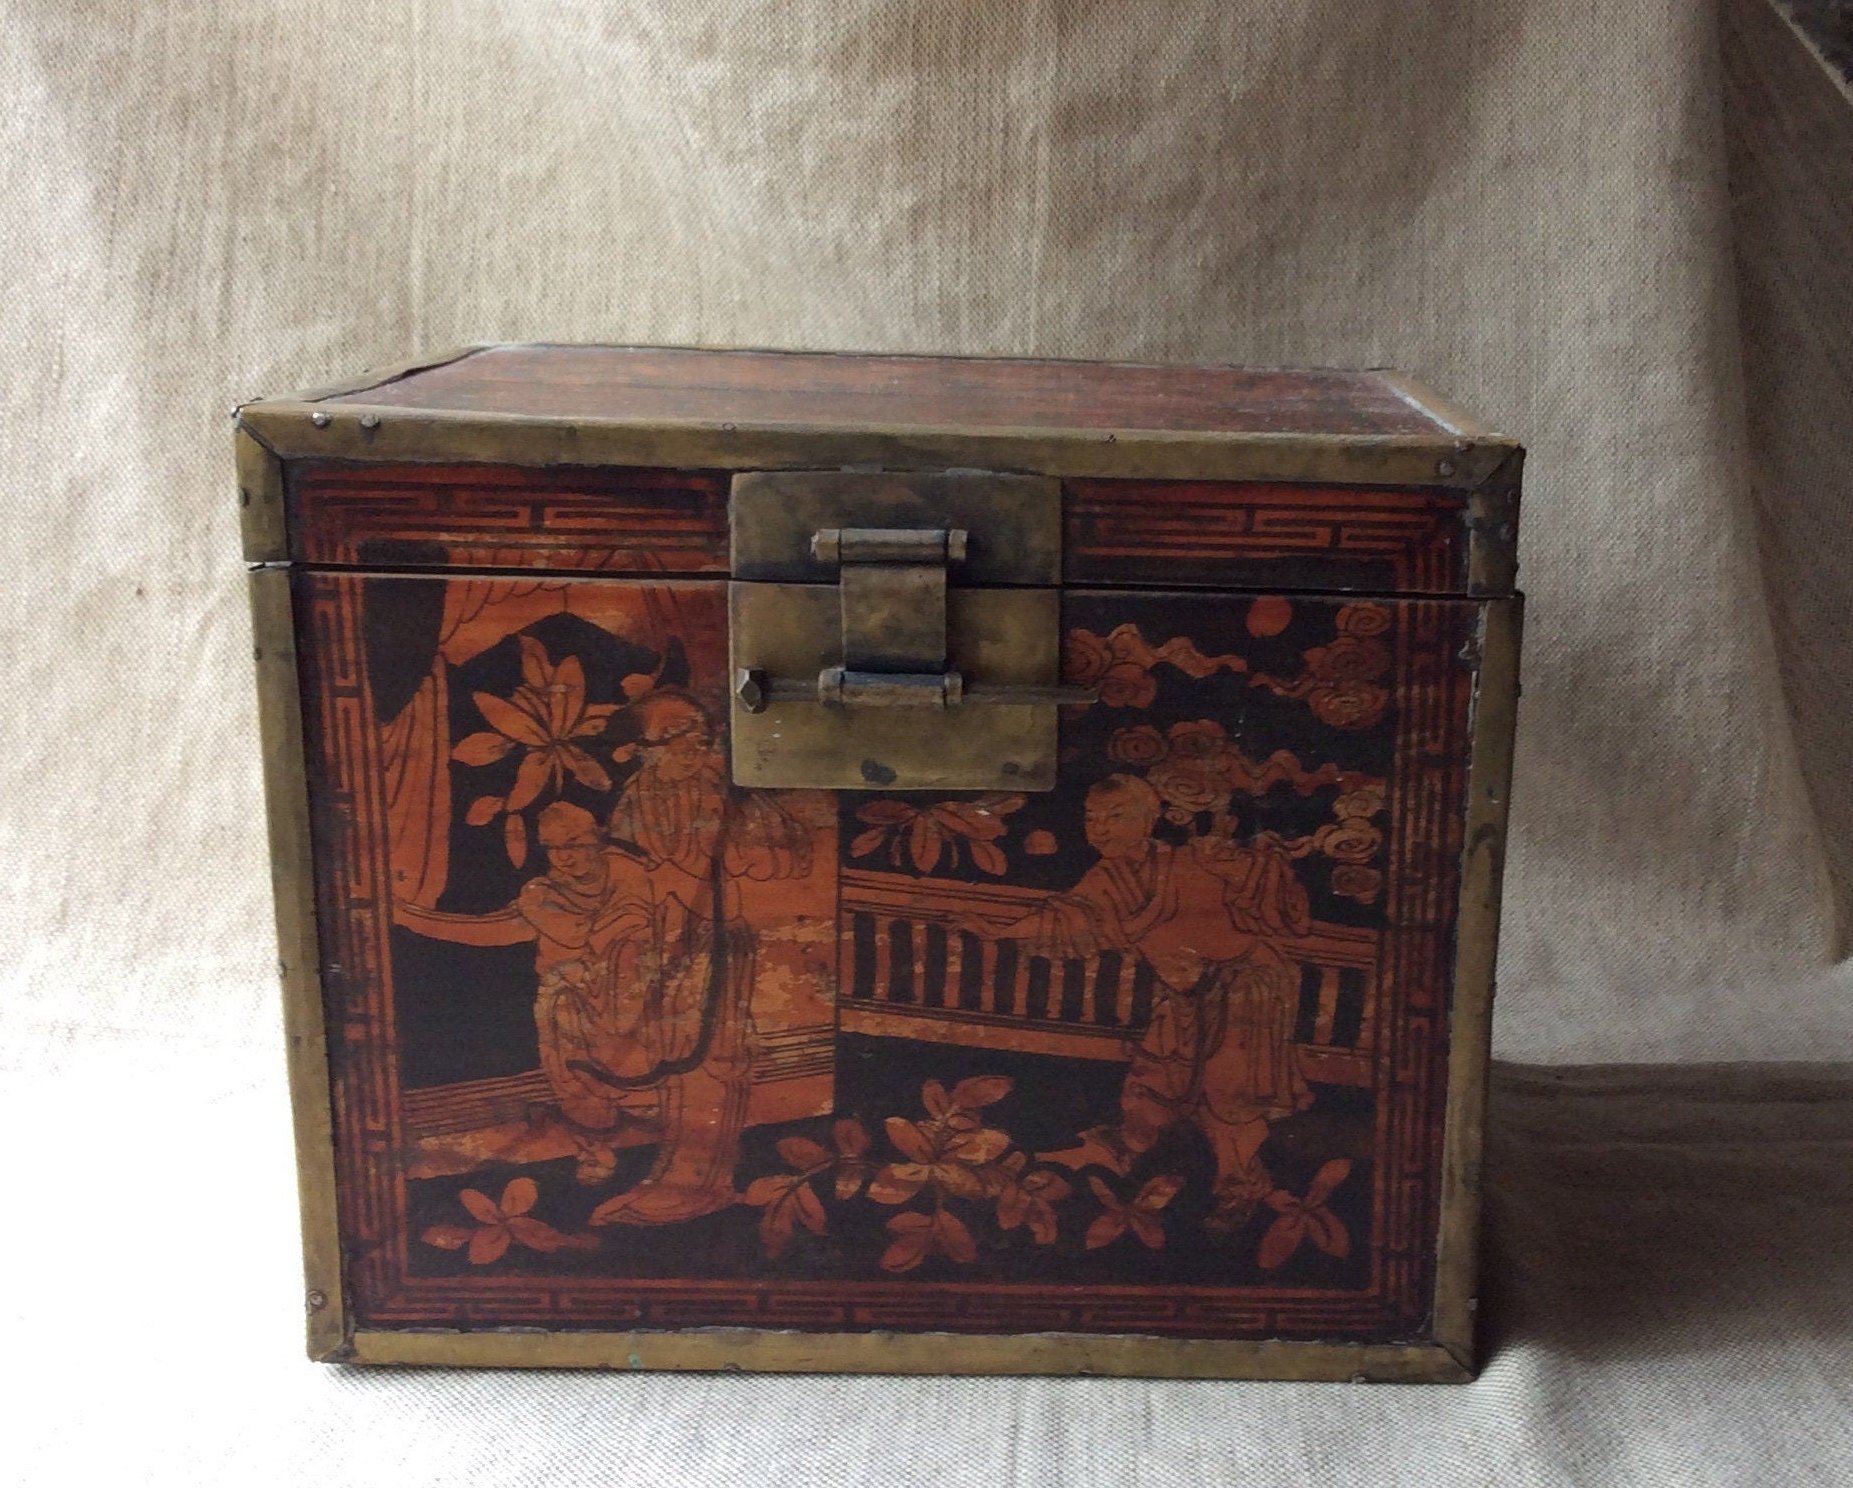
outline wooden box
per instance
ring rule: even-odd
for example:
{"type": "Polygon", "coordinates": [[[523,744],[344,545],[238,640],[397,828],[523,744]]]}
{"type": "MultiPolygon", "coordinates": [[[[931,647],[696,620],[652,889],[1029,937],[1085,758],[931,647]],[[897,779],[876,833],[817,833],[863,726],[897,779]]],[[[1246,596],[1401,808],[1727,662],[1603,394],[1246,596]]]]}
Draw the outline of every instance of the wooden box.
{"type": "Polygon", "coordinates": [[[253,603],[306,1247],[309,1348],[316,1359],[431,1364],[1463,1379],[1471,1372],[1483,1090],[1521,607],[1512,582],[1521,450],[1395,374],[563,346],[491,346],[238,411],[236,445],[253,603]]]}

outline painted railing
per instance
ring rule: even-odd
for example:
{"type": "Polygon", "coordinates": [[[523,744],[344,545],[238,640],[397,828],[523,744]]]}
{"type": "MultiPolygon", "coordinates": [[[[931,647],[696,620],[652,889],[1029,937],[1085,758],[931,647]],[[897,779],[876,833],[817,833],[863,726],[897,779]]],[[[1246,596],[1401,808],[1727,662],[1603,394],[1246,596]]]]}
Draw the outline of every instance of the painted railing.
{"type": "MultiPolygon", "coordinates": [[[[1031,954],[1015,939],[977,935],[964,928],[976,918],[996,923],[1015,905],[1026,911],[1046,896],[1022,889],[849,870],[840,877],[844,923],[837,1021],[844,1031],[1116,1060],[1150,1018],[1155,975],[1143,959],[1111,951],[1090,957],[1055,960],[1031,954]]],[[[1295,1030],[1310,1078],[1344,1084],[1369,1084],[1374,1037],[1370,989],[1378,939],[1372,930],[1317,922],[1307,937],[1279,937],[1273,944],[1300,966],[1300,998],[1295,1030]]]]}

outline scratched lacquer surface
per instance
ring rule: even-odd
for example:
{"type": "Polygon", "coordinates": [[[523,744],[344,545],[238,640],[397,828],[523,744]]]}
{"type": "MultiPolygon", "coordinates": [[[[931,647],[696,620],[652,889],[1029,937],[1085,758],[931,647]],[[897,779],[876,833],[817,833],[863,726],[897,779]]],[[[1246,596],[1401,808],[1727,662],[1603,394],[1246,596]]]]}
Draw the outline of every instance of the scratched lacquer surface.
{"type": "Polygon", "coordinates": [[[357,1320],[369,1326],[696,1327],[1134,1332],[1175,1336],[1399,1338],[1418,1332],[1429,1308],[1469,688],[1464,661],[1477,608],[1469,601],[1071,590],[1065,597],[1066,678],[1100,685],[1099,704],[1064,712],[1061,789],[1037,796],[737,792],[727,781],[725,584],[712,578],[390,576],[349,572],[298,577],[334,1071],[342,1222],[357,1320]]]}

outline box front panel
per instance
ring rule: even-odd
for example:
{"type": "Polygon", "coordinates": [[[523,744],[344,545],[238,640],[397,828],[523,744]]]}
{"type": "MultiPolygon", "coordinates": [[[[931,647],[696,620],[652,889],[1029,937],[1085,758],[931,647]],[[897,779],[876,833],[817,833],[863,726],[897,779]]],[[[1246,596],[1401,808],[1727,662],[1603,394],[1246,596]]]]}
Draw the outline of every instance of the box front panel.
{"type": "Polygon", "coordinates": [[[1431,1303],[1476,601],[1076,588],[1063,595],[1064,680],[1100,687],[1097,705],[1063,710],[1059,787],[1045,794],[879,794],[737,790],[726,783],[726,586],[718,579],[303,572],[296,577],[349,1308],[361,1328],[942,1330],[1384,1341],[1424,1338],[1431,1303]]]}

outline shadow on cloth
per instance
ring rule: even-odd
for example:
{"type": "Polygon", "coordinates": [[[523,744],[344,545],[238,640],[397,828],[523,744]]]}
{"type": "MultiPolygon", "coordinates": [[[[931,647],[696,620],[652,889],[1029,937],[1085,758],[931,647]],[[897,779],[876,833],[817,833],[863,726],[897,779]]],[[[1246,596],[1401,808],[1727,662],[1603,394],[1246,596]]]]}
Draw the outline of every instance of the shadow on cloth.
{"type": "Polygon", "coordinates": [[[1592,1361],[1683,1356],[1776,1345],[1806,1350],[1810,1339],[1844,1337],[1853,1320],[1853,1065],[1740,1064],[1548,1067],[1495,1064],[1489,1101],[1482,1355],[1492,1364],[1507,1350],[1539,1348],[1592,1361]]]}

